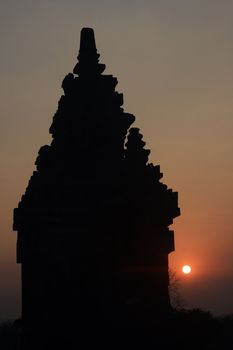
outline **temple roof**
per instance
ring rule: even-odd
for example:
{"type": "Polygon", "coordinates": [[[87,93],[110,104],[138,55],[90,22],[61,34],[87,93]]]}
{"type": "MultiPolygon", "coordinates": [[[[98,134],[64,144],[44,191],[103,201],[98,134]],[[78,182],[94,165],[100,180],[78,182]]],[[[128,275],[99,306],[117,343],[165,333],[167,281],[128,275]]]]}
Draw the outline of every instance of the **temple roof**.
{"type": "Polygon", "coordinates": [[[134,217],[137,212],[142,216],[150,214],[156,225],[169,226],[174,218],[180,214],[177,201],[177,193],[170,190],[160,181],[162,174],[158,165],[148,164],[148,158],[150,150],[144,148],[145,144],[137,127],[130,128],[135,119],[132,114],[124,112],[123,106],[123,95],[114,90],[118,80],[111,75],[100,74],[104,71],[105,65],[99,63],[99,55],[96,48],[94,32],[92,28],[82,28],[78,61],[74,69],[74,74],[68,73],[64,79],[62,85],[64,92],[59,101],[50,130],[53,138],[51,144],[40,148],[36,162],[36,170],[33,174],[17,211],[14,228],[24,227],[24,224],[29,225],[44,225],[44,221],[52,220],[54,216],[70,225],[78,216],[80,221],[85,217],[84,212],[95,217],[100,207],[98,216],[105,220],[106,212],[113,210],[111,215],[126,215],[121,211],[129,212],[134,217]],[[65,219],[74,212],[73,218],[65,219]]]}

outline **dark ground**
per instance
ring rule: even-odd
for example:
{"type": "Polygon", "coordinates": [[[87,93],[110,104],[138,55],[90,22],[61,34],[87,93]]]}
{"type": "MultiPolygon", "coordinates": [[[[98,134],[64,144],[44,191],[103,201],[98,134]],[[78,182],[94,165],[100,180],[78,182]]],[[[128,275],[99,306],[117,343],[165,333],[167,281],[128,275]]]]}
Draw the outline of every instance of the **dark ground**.
{"type": "MultiPolygon", "coordinates": [[[[154,318],[143,324],[128,325],[128,327],[111,329],[107,327],[104,329],[97,326],[95,329],[84,331],[70,326],[70,336],[73,340],[71,344],[68,338],[64,338],[61,333],[55,330],[53,340],[46,345],[40,343],[39,334],[43,334],[43,326],[37,333],[38,338],[35,342],[35,346],[30,345],[30,349],[51,349],[55,348],[70,349],[93,349],[97,348],[116,349],[132,349],[136,348],[147,349],[193,349],[197,350],[206,349],[233,349],[233,315],[224,316],[215,318],[208,312],[205,312],[199,309],[189,310],[184,310],[175,311],[167,318],[158,322],[154,318]]],[[[19,343],[19,335],[21,332],[20,320],[13,323],[7,322],[0,324],[0,350],[21,350],[19,343]]],[[[67,320],[66,325],[70,323],[67,320]]]]}

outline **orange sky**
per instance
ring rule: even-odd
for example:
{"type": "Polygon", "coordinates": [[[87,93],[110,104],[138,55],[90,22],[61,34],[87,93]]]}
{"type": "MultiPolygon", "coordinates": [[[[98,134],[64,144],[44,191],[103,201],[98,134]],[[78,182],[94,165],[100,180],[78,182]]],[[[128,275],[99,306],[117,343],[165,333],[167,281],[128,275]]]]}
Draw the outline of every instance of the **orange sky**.
{"type": "Polygon", "coordinates": [[[0,306],[2,319],[17,317],[20,311],[19,302],[20,297],[19,268],[15,263],[15,234],[12,230],[12,212],[24,191],[33,169],[38,149],[43,145],[50,142],[48,131],[62,91],[60,87],[64,76],[73,69],[76,60],[80,31],[83,26],[92,26],[95,30],[98,51],[101,55],[101,62],[107,64],[106,74],[112,74],[118,78],[119,84],[117,90],[124,93],[124,109],[137,117],[134,126],[140,127],[151,153],[150,160],[161,165],[165,184],[179,192],[179,203],[182,215],[174,221],[176,251],[170,255],[170,268],[176,271],[181,280],[183,294],[187,307],[202,307],[217,313],[233,313],[233,218],[232,214],[233,198],[233,101],[232,97],[233,87],[233,3],[229,1],[202,0],[118,1],[64,1],[10,0],[1,4],[0,18],[1,52],[1,104],[0,108],[1,128],[0,142],[1,162],[0,184],[1,188],[0,217],[1,244],[0,249],[0,306]],[[192,274],[186,278],[179,272],[184,263],[192,265],[192,274]]]}

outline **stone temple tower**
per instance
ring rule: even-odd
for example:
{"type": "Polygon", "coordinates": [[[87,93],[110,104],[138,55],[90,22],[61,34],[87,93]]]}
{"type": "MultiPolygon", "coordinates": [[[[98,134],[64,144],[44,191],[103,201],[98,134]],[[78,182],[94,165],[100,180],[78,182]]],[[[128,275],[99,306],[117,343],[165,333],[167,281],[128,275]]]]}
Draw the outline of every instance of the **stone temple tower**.
{"type": "Polygon", "coordinates": [[[73,71],[64,78],[62,85],[64,93],[60,99],[50,130],[52,137],[51,145],[46,145],[40,148],[36,162],[36,169],[31,176],[27,189],[14,213],[14,228],[17,232],[17,261],[22,267],[22,319],[26,328],[36,324],[50,327],[51,324],[61,324],[63,320],[72,320],[72,323],[81,324],[83,328],[98,324],[113,324],[120,320],[124,323],[131,310],[142,310],[152,308],[161,313],[167,312],[170,307],[168,288],[168,254],[174,250],[174,238],[169,226],[180,213],[177,203],[177,194],[159,181],[162,177],[159,166],[148,163],[149,150],[144,148],[145,144],[138,128],[131,127],[136,117],[123,111],[123,95],[115,91],[117,79],[111,75],[103,75],[105,65],[100,63],[95,43],[94,32],[89,28],[83,28],[81,32],[80,50],[77,63],[73,71]]]}

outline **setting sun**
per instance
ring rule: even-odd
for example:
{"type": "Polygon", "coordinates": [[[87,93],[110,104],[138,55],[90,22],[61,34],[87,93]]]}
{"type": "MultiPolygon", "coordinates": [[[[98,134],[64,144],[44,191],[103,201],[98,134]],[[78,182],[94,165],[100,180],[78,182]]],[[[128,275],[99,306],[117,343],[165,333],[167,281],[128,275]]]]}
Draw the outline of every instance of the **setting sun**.
{"type": "Polygon", "coordinates": [[[188,265],[184,265],[182,268],[183,273],[185,274],[189,274],[191,271],[191,267],[188,265]]]}

